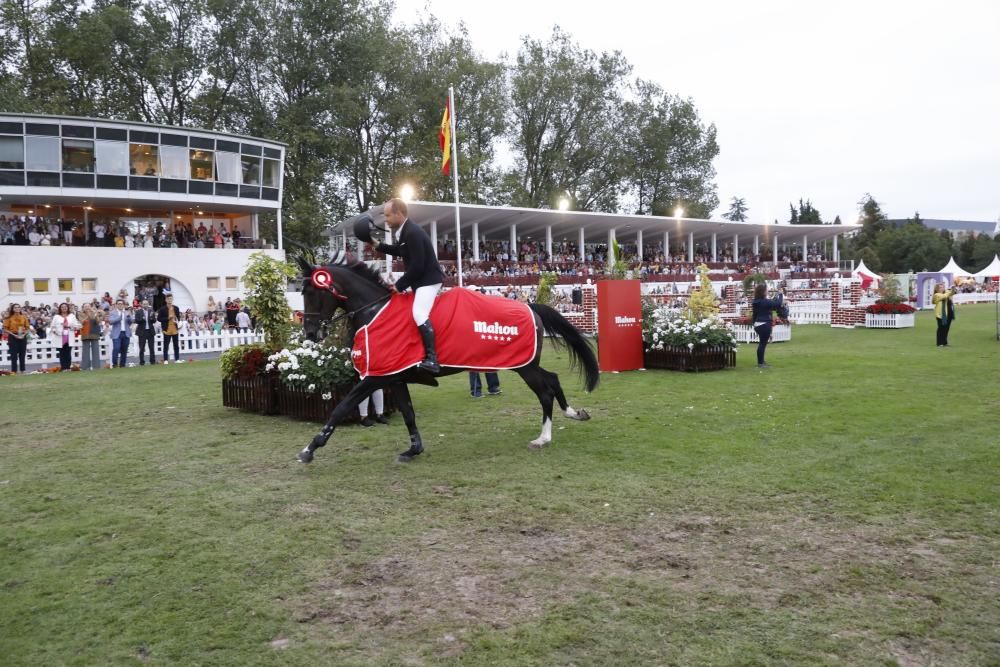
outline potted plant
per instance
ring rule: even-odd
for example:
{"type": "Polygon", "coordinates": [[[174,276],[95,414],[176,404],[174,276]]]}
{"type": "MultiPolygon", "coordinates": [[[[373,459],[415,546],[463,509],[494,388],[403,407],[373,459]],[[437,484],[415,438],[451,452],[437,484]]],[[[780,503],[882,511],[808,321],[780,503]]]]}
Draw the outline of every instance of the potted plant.
{"type": "Polygon", "coordinates": [[[879,297],[875,304],[868,306],[865,310],[865,327],[872,328],[893,329],[915,327],[915,308],[907,303],[905,298],[901,295],[898,282],[892,274],[884,274],[879,289],[879,297]]]}
{"type": "Polygon", "coordinates": [[[708,267],[703,264],[698,267],[699,288],[691,294],[686,308],[678,314],[662,307],[654,309],[643,323],[644,361],[646,368],[658,368],[689,371],[718,370],[735,366],[736,338],[732,327],[718,316],[718,308],[708,275],[708,267]]]}

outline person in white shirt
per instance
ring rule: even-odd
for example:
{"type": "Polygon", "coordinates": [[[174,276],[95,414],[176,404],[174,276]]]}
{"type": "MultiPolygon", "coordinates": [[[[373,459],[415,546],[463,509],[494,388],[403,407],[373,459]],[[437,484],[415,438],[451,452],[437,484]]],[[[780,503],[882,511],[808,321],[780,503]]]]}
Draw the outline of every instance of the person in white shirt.
{"type": "Polygon", "coordinates": [[[40,233],[38,232],[36,227],[32,227],[28,235],[30,245],[36,246],[40,245],[40,242],[42,237],[40,233]]]}
{"type": "Polygon", "coordinates": [[[81,324],[72,312],[68,303],[61,303],[58,307],[58,314],[53,317],[51,325],[51,333],[56,340],[56,344],[60,345],[59,352],[60,368],[64,371],[70,370],[71,364],[71,350],[75,333],[81,328],[81,324]]]}
{"type": "Polygon", "coordinates": [[[236,320],[237,326],[240,332],[245,333],[249,331],[252,325],[250,316],[245,310],[241,310],[237,313],[236,320]]]}
{"type": "Polygon", "coordinates": [[[105,226],[101,223],[95,223],[92,228],[94,236],[97,241],[97,245],[104,245],[105,233],[105,226]]]}

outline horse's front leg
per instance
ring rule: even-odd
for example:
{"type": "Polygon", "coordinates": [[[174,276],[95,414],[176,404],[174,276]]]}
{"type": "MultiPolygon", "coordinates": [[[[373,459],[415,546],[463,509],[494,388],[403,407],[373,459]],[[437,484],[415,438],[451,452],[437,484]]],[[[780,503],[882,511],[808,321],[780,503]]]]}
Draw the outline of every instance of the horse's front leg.
{"type": "Polygon", "coordinates": [[[345,398],[337,404],[323,428],[312,440],[309,445],[298,453],[298,461],[302,463],[310,463],[314,458],[314,453],[317,448],[325,446],[337,426],[349,415],[355,410],[360,402],[374,391],[384,386],[384,382],[379,382],[380,378],[369,377],[355,385],[345,398]]]}
{"type": "Polygon", "coordinates": [[[415,422],[415,413],[407,384],[401,383],[393,386],[393,393],[398,407],[409,432],[410,446],[408,450],[399,454],[397,461],[407,463],[424,451],[422,440],[415,422]]]}

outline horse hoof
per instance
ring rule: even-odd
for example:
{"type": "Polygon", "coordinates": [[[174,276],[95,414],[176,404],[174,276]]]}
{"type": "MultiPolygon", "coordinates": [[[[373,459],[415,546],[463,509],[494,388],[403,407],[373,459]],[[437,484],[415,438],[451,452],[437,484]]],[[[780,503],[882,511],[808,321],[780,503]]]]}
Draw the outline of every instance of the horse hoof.
{"type": "Polygon", "coordinates": [[[399,454],[397,458],[397,462],[402,463],[410,463],[413,459],[424,451],[422,446],[417,447],[411,446],[408,450],[399,454]]]}
{"type": "Polygon", "coordinates": [[[542,449],[547,445],[549,441],[539,440],[541,439],[537,439],[530,442],[528,446],[529,449],[538,450],[542,449]]]}
{"type": "Polygon", "coordinates": [[[580,421],[586,421],[591,418],[589,414],[586,410],[581,408],[581,409],[577,410],[577,414],[576,419],[580,421]]]}
{"type": "Polygon", "coordinates": [[[308,449],[304,449],[300,451],[297,457],[298,462],[306,464],[312,462],[314,458],[313,452],[308,449]]]}

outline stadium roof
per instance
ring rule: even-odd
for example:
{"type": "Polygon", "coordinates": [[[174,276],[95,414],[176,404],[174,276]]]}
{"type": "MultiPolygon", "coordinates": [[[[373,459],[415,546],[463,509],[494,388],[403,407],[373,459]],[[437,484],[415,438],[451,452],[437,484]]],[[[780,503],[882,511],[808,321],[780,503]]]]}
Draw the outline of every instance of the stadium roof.
{"type": "MultiPolygon", "coordinates": [[[[860,225],[778,225],[653,216],[461,204],[459,208],[463,239],[471,233],[473,224],[478,224],[480,237],[503,240],[509,239],[511,225],[516,225],[517,238],[545,240],[546,227],[552,226],[552,241],[576,241],[582,227],[586,243],[607,243],[609,230],[614,229],[618,241],[634,241],[638,229],[643,231],[644,243],[656,243],[664,231],[670,232],[672,243],[680,242],[680,236],[693,232],[695,243],[710,244],[712,233],[717,234],[717,243],[731,242],[733,234],[738,234],[741,247],[759,234],[761,243],[770,242],[776,233],[780,242],[799,243],[806,234],[810,243],[857,231],[860,225]]],[[[439,238],[446,234],[453,238],[455,227],[455,205],[451,203],[418,202],[408,202],[409,219],[424,227],[436,221],[439,238]]],[[[382,224],[382,205],[371,209],[377,221],[382,224]]],[[[336,235],[341,233],[339,226],[334,226],[336,235]]]]}

